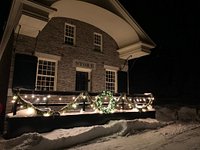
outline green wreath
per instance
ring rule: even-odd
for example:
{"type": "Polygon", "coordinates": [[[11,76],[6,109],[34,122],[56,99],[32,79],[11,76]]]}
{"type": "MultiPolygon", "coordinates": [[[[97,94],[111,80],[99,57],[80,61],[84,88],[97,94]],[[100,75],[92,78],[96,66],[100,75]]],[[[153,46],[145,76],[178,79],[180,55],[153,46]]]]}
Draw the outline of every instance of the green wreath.
{"type": "Polygon", "coordinates": [[[94,102],[97,109],[101,112],[105,114],[108,114],[114,111],[116,103],[116,102],[113,96],[112,92],[108,91],[104,91],[96,97],[96,101],[94,102]],[[109,99],[109,103],[108,103],[107,107],[104,107],[103,104],[104,99],[108,99],[107,98],[109,99]]]}

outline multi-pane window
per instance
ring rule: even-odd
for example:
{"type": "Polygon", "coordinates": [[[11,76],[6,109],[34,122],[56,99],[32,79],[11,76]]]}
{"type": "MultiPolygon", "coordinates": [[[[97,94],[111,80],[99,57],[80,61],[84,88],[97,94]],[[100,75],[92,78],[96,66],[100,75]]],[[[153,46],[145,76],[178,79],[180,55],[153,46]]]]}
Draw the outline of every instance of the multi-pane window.
{"type": "Polygon", "coordinates": [[[51,91],[53,91],[55,86],[56,69],[57,63],[56,61],[52,61],[44,59],[39,59],[38,62],[37,71],[36,86],[36,90],[51,91]]]}
{"type": "Polygon", "coordinates": [[[65,23],[65,27],[64,38],[64,42],[67,44],[71,45],[75,45],[75,35],[76,29],[75,25],[73,25],[65,23]]]}
{"type": "Polygon", "coordinates": [[[94,50],[101,52],[102,52],[102,35],[98,33],[94,33],[94,50]]]}
{"type": "Polygon", "coordinates": [[[110,91],[114,93],[116,92],[116,71],[108,70],[106,70],[106,90],[110,91]]]}

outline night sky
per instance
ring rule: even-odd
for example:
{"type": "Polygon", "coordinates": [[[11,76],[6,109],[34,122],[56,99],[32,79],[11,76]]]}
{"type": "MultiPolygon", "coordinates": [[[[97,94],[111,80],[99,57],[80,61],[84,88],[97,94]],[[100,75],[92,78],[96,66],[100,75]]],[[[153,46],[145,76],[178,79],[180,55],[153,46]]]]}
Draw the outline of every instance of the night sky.
{"type": "Polygon", "coordinates": [[[129,62],[129,67],[133,68],[131,71],[130,88],[132,93],[152,92],[159,101],[171,102],[175,101],[179,103],[185,102],[200,103],[200,71],[199,67],[200,61],[198,51],[200,51],[200,22],[199,24],[200,13],[198,13],[200,6],[197,1],[165,0],[160,1],[158,0],[143,0],[131,1],[120,0],[120,1],[137,22],[156,44],[156,48],[152,49],[151,55],[140,58],[138,60],[129,62]]]}
{"type": "MultiPolygon", "coordinates": [[[[130,93],[135,93],[152,92],[158,100],[185,102],[192,101],[200,103],[200,66],[199,68],[200,60],[198,52],[200,49],[200,25],[199,21],[200,15],[198,12],[200,9],[199,1],[195,0],[188,1],[176,0],[119,0],[142,28],[157,45],[152,51],[151,55],[140,58],[136,60],[129,61],[130,73],[130,93]]],[[[6,15],[3,15],[9,8],[11,0],[2,0],[6,3],[1,5],[0,14],[1,12],[0,21],[1,25],[0,36],[2,36],[6,15]]]]}

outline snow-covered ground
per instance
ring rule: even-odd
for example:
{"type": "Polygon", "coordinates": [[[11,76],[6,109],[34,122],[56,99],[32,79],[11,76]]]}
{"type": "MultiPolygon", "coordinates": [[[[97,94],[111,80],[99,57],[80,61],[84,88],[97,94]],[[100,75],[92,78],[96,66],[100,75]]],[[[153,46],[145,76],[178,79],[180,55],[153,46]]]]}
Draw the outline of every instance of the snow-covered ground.
{"type": "Polygon", "coordinates": [[[40,133],[27,133],[15,138],[8,140],[0,140],[0,149],[4,150],[56,150],[60,149],[67,150],[111,150],[115,149],[120,150],[131,150],[135,149],[142,150],[140,149],[147,150],[145,149],[152,150],[160,149],[169,150],[192,150],[200,150],[200,115],[198,109],[186,107],[176,108],[161,107],[156,109],[156,119],[149,118],[145,119],[125,120],[111,121],[107,124],[103,125],[98,125],[87,127],[79,127],[68,129],[58,129],[51,132],[39,134],[40,133]]]}

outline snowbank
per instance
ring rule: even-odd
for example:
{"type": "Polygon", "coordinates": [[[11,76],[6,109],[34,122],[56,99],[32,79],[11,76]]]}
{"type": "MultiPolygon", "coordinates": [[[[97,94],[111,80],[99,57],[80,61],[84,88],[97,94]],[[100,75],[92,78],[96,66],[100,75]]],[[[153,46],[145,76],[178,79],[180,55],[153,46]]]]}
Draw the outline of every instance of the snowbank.
{"type": "Polygon", "coordinates": [[[200,121],[200,108],[196,107],[198,108],[188,107],[178,107],[167,106],[163,107],[156,107],[156,115],[155,115],[157,120],[162,121],[200,121]]]}
{"type": "Polygon", "coordinates": [[[57,149],[64,148],[87,142],[100,137],[116,134],[119,136],[122,136],[129,135],[142,130],[153,129],[166,125],[166,123],[162,123],[154,119],[138,119],[134,120],[126,120],[112,121],[109,123],[105,125],[99,125],[88,127],[81,127],[69,129],[61,129],[55,130],[51,132],[42,134],[36,133],[30,133],[24,134],[21,136],[13,139],[2,141],[0,145],[5,149],[13,150],[16,149],[24,149],[35,150],[35,149],[39,150],[48,149],[48,150],[53,149],[57,149]]]}
{"type": "MultiPolygon", "coordinates": [[[[178,144],[173,148],[177,149],[183,146],[176,143],[180,139],[184,141],[187,136],[195,136],[196,140],[190,140],[185,146],[191,147],[193,145],[195,148],[200,146],[199,142],[200,138],[200,125],[198,121],[200,121],[200,113],[199,109],[195,108],[187,107],[170,107],[156,107],[156,119],[151,119],[149,118],[145,119],[125,120],[111,121],[107,124],[103,125],[98,125],[86,127],[79,127],[68,129],[58,129],[51,132],[41,134],[37,133],[30,133],[24,134],[16,138],[8,140],[0,140],[0,148],[3,150],[14,150],[18,149],[23,150],[27,149],[32,150],[44,150],[42,149],[52,150],[72,147],[78,145],[100,138],[104,138],[108,136],[118,137],[115,139],[119,141],[110,142],[109,148],[113,150],[113,144],[118,150],[118,147],[122,147],[122,144],[125,148],[123,149],[133,149],[133,147],[144,149],[147,148],[154,149],[158,149],[160,144],[161,146],[170,148],[174,146],[172,140],[176,135],[177,137],[175,144],[178,144]],[[129,135],[133,135],[135,137],[129,139],[130,141],[127,145],[124,143],[128,142],[122,137],[133,137],[129,135]],[[182,133],[186,133],[182,137],[178,138],[182,133]],[[193,132],[187,134],[186,132],[190,130],[193,132]],[[149,130],[148,133],[140,131],[146,131],[149,130]],[[137,141],[137,136],[141,137],[137,141]],[[142,134],[134,134],[136,133],[144,133],[142,134]],[[135,141],[135,143],[132,142],[135,141]]],[[[100,147],[94,149],[105,149],[104,145],[96,143],[86,145],[84,149],[93,149],[98,146],[100,147]]]]}

